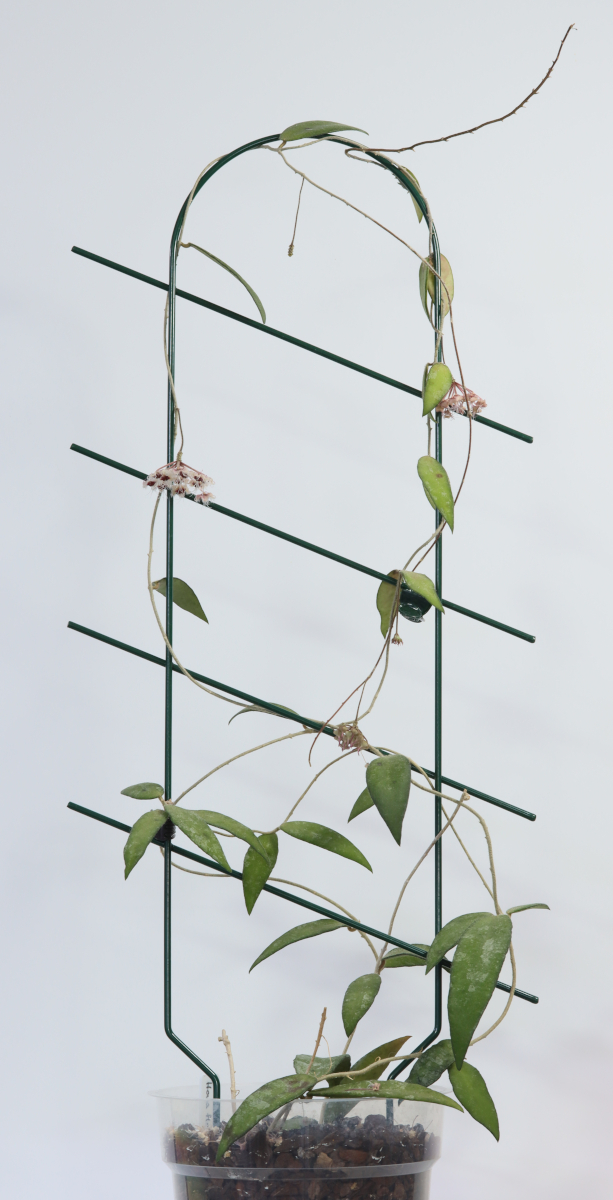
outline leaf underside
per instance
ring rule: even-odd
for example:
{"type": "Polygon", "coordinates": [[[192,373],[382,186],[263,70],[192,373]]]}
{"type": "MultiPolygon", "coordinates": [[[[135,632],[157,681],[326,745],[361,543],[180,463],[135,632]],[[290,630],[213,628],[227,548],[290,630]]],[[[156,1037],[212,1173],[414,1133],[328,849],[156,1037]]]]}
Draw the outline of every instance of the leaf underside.
{"type": "Polygon", "coordinates": [[[445,611],[434,584],[429,577],[419,572],[403,571],[403,577],[405,582],[411,591],[415,592],[426,599],[431,604],[443,613],[445,611]]]}
{"type": "Polygon", "coordinates": [[[426,416],[437,406],[451,388],[453,381],[452,373],[446,363],[432,363],[425,378],[425,383],[423,387],[423,397],[422,415],[426,416]]]}
{"type": "Polygon", "coordinates": [[[122,789],[121,794],[133,798],[141,800],[149,800],[163,797],[165,788],[161,785],[153,782],[144,782],[122,789]]]}
{"type": "Polygon", "coordinates": [[[239,281],[250,295],[257,307],[263,323],[266,324],[266,315],[264,307],[259,297],[252,287],[247,282],[238,272],[222,260],[203,248],[193,243],[187,243],[184,248],[194,248],[202,254],[219,265],[239,281]]]}
{"type": "Polygon", "coordinates": [[[454,528],[454,501],[450,482],[445,467],[429,454],[418,459],[417,470],[427,498],[434,509],[438,510],[445,519],[452,532],[454,528]]]}
{"type": "MultiPolygon", "coordinates": [[[[184,581],[177,577],[173,577],[173,603],[207,623],[208,620],[196,595],[192,588],[184,581]]],[[[165,577],[152,583],[152,588],[158,591],[162,596],[166,596],[166,579],[165,577]]]]}
{"type": "Polygon", "coordinates": [[[364,133],[368,136],[367,131],[341,123],[319,120],[314,120],[295,123],[286,128],[279,136],[282,141],[292,141],[307,138],[319,137],[343,131],[356,131],[364,133]]]}

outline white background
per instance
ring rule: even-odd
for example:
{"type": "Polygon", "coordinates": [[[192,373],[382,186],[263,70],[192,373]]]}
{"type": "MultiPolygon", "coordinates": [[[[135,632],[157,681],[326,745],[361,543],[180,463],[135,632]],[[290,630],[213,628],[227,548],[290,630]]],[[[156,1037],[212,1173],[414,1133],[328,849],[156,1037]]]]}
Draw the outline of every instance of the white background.
{"type": "MultiPolygon", "coordinates": [[[[169,1197],[171,1180],[159,1157],[151,1088],[195,1081],[197,1073],[163,1035],[161,861],[152,850],[124,885],[120,834],[66,810],[69,799],[131,823],[144,809],[118,792],[139,779],[163,779],[163,675],[159,669],[66,630],[69,618],[159,654],[161,646],[144,583],[151,500],[136,481],[68,451],[72,440],[148,472],[166,459],[162,293],[69,254],[73,243],[163,279],[174,217],[201,168],[220,153],[309,117],[344,120],[369,130],[371,145],[392,147],[458,130],[509,110],[541,79],[570,20],[578,22],[552,78],[526,110],[500,126],[403,156],[426,192],[456,277],[456,327],[468,384],[488,401],[488,416],[535,435],[532,447],[479,426],[453,538],[445,536],[444,596],[537,635],[534,647],[450,612],[445,617],[444,769],[453,776],[539,813],[535,825],[482,805],[495,841],[503,906],[539,900],[552,908],[516,918],[519,985],[541,996],[538,1008],[517,1000],[503,1028],[471,1053],[498,1104],[501,1144],[468,1118],[450,1113],[432,1200],[567,1200],[608,1197],[611,1028],[610,816],[604,743],[608,732],[610,393],[610,9],[598,2],[336,2],[70,3],[13,5],[4,15],[1,82],[5,117],[2,270],[4,755],[2,1194],[15,1198],[169,1197]]],[[[186,461],[215,477],[217,501],[385,571],[400,565],[432,526],[414,464],[426,447],[416,399],[179,301],[177,380],[186,431],[186,461]]],[[[432,344],[418,298],[416,258],[338,202],[305,187],[294,258],[287,257],[298,189],[296,178],[268,152],[258,150],[218,174],[194,205],[188,236],[236,266],[262,296],[271,324],[418,386],[432,344]]],[[[178,502],[175,571],[198,591],[211,625],[177,612],[175,644],[188,665],[248,691],[325,719],[370,667],[380,647],[374,581],[195,506],[178,502]]],[[[341,933],[288,950],[248,975],[248,964],[273,937],[308,916],[265,895],[248,919],[238,884],[175,874],[175,1028],[226,1078],[220,1028],[232,1035],[240,1081],[287,1073],[294,1053],[310,1050],[324,1003],[333,1049],[341,1043],[340,1001],[349,980],[370,969],[365,943],[341,933]]],[[[286,840],[277,874],[309,883],[376,925],[386,920],[396,888],[431,836],[431,803],[414,791],[400,851],[371,812],[347,831],[370,857],[376,873],[286,840]]],[[[367,728],[371,738],[432,764],[432,614],[420,627],[404,623],[386,691],[367,728]]],[[[262,829],[281,819],[310,778],[304,737],[231,766],[193,794],[192,805],[222,809],[262,829]]],[[[250,714],[227,726],[232,709],[176,681],[175,780],[183,787],[224,758],[288,730],[277,720],[250,714]]],[[[325,146],[295,156],[321,183],[350,197],[422,249],[427,243],[408,199],[388,175],[347,161],[337,148],[325,146]]],[[[431,989],[418,972],[395,971],[355,1040],[356,1051],[405,1032],[418,1041],[431,1026],[431,989]]],[[[356,758],[322,777],[302,814],[341,829],[364,780],[356,758]]],[[[258,317],[238,283],[193,251],[180,258],[181,286],[258,317]]],[[[456,844],[446,845],[445,918],[483,905],[485,896],[456,844]]],[[[431,938],[430,866],[408,891],[397,929],[413,941],[431,938]]],[[[469,428],[460,418],[445,425],[445,462],[458,482],[469,428]]],[[[486,846],[467,815],[461,828],[482,865],[486,846]]],[[[164,574],[161,521],[153,575],[164,574]]],[[[319,742],[314,761],[321,767],[332,748],[319,742]]]]}

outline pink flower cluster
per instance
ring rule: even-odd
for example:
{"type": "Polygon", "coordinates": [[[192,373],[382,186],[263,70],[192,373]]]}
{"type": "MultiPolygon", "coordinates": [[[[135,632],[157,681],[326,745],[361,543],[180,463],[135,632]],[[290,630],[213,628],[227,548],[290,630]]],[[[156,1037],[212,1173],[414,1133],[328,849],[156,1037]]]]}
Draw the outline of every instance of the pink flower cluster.
{"type": "Polygon", "coordinates": [[[176,460],[159,468],[147,477],[143,486],[155,488],[161,492],[166,490],[173,496],[190,496],[197,502],[206,505],[214,498],[212,493],[205,491],[207,485],[214,483],[212,479],[179,460],[176,460]]]}
{"type": "Polygon", "coordinates": [[[343,751],[349,749],[361,749],[368,746],[368,742],[355,722],[338,724],[335,728],[335,737],[340,747],[343,751]]]}
{"type": "Polygon", "coordinates": [[[461,384],[454,382],[449,390],[437,406],[436,412],[442,413],[445,418],[450,418],[454,412],[461,415],[468,415],[468,408],[473,416],[487,406],[486,402],[470,389],[464,389],[461,384]]]}

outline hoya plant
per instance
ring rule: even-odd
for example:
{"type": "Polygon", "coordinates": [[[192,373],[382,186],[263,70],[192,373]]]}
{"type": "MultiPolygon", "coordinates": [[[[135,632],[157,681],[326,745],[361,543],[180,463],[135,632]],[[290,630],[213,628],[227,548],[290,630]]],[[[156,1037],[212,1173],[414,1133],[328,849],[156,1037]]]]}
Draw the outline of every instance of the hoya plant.
{"type": "MultiPolygon", "coordinates": [[[[335,1102],[373,1096],[429,1102],[464,1110],[498,1139],[499,1125],[495,1104],[482,1074],[470,1060],[472,1047],[492,1034],[512,1009],[517,978],[514,938],[514,918],[529,908],[548,908],[544,902],[526,903],[524,897],[502,897],[488,824],[466,790],[437,787],[410,743],[392,746],[373,743],[367,722],[376,706],[383,706],[394,647],[401,647],[400,619],[413,623],[444,618],[444,607],[428,564],[444,532],[462,521],[461,495],[471,458],[474,419],[486,404],[467,384],[454,325],[455,282],[450,261],[440,251],[428,198],[414,174],[387,151],[347,137],[348,132],[365,134],[353,126],[333,121],[305,121],[287,126],[276,140],[261,147],[297,176],[300,188],[289,255],[294,255],[300,203],[305,182],[373,222],[416,262],[414,280],[432,336],[431,358],[423,364],[422,432],[413,467],[423,488],[423,510],[414,514],[411,542],[372,595],[372,621],[379,624],[382,641],[374,662],[367,663],[348,696],[339,692],[335,709],[323,720],[304,725],[296,713],[280,705],[246,705],[204,683],[185,668],[156,606],[156,596],[167,596],[168,578],[152,579],[156,518],[163,495],[210,505],[212,479],[183,461],[184,431],[170,358],[166,358],[176,433],[181,445],[173,460],[150,473],[144,484],[155,497],[149,537],[147,587],[159,632],[177,668],[197,688],[216,700],[238,706],[236,715],[262,711],[291,724],[291,730],[256,746],[244,746],[226,762],[215,764],[174,798],[158,782],[142,782],[124,788],[123,796],[155,804],[135,821],[124,848],[125,878],[129,878],[150,844],[168,841],[178,829],[222,872],[240,870],[247,922],[266,886],[277,881],[288,839],[302,843],[306,856],[326,851],[332,876],[338,856],[352,862],[356,870],[373,872],[360,843],[360,816],[374,808],[389,839],[389,853],[406,862],[413,789],[441,803],[441,829],[407,870],[399,893],[390,897],[386,939],[379,943],[345,907],[321,892],[315,893],[347,919],[320,918],[294,925],[259,952],[245,970],[264,970],[267,959],[304,940],[336,934],[354,919],[363,942],[364,972],[348,980],[337,999],[346,1038],[321,1053],[326,1011],[322,1015],[313,1051],[298,1053],[291,1067],[242,1100],[225,1126],[216,1157],[221,1163],[233,1142],[269,1114],[302,1097],[323,1097],[333,1117],[335,1102]],[[307,737],[309,781],[271,828],[250,827],[232,814],[184,803],[219,770],[264,747],[307,737]],[[483,888],[483,909],[453,916],[428,944],[399,941],[398,926],[407,887],[441,838],[454,835],[483,888]],[[448,973],[448,1035],[411,1053],[407,1048],[408,1037],[392,1027],[382,1044],[362,1050],[354,1062],[351,1051],[362,1020],[378,999],[390,970],[435,971],[448,973]],[[317,180],[317,154],[323,143],[339,143],[355,171],[372,162],[393,172],[416,213],[416,246],[317,180]],[[311,793],[327,770],[343,771],[343,764],[356,755],[364,767],[363,787],[349,811],[334,810],[329,826],[309,819],[311,793]],[[465,463],[457,478],[450,478],[432,441],[435,425],[455,414],[467,417],[465,463]],[[511,979],[505,1010],[488,1025],[486,1013],[508,958],[511,979]],[[460,833],[461,822],[476,822],[483,832],[486,856],[482,863],[473,859],[460,833]],[[339,754],[316,771],[312,758],[321,735],[335,738],[339,754]],[[432,1087],[446,1075],[454,1096],[432,1087]],[[435,509],[434,529],[426,535],[430,510],[435,509]],[[407,1079],[399,1080],[399,1072],[410,1068],[407,1079]]],[[[198,178],[185,206],[177,251],[195,249],[228,272],[248,290],[263,323],[267,314],[257,293],[232,266],[186,238],[185,229],[192,200],[210,164],[198,178]]],[[[187,580],[172,578],[172,601],[201,622],[208,623],[202,604],[187,580]]],[[[295,1042],[304,1049],[310,1032],[298,1029],[295,1042]]],[[[233,1099],[235,1091],[231,1051],[225,1030],[222,1039],[230,1056],[233,1099]]],[[[280,881],[313,892],[304,882],[286,880],[280,881]]],[[[387,894],[386,876],[377,881],[381,895],[387,894]]]]}

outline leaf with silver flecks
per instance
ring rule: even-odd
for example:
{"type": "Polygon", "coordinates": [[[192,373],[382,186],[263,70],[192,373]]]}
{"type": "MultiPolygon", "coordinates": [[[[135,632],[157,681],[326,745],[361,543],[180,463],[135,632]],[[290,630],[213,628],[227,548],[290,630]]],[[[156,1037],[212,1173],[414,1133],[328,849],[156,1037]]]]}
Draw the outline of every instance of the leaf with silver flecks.
{"type": "Polygon", "coordinates": [[[349,1036],[353,1033],[358,1023],[371,1007],[379,991],[381,984],[381,976],[376,973],[370,973],[359,977],[348,986],[342,1003],[342,1017],[345,1033],[349,1036]]]}
{"type": "Polygon", "coordinates": [[[248,843],[251,848],[268,863],[268,858],[265,848],[256,834],[241,822],[224,814],[210,810],[198,810],[198,815],[209,825],[219,828],[248,843]]]}
{"type": "Polygon", "coordinates": [[[299,941],[323,934],[341,928],[345,928],[344,923],[331,919],[324,919],[308,922],[292,928],[276,939],[258,956],[249,969],[251,971],[260,963],[282,949],[299,941]]]}
{"type": "Polygon", "coordinates": [[[313,1074],[299,1076],[295,1074],[270,1081],[252,1093],[243,1101],[232,1115],[225,1126],[216,1156],[216,1163],[222,1162],[226,1150],[236,1139],[241,1137],[261,1120],[272,1112],[298,1098],[317,1082],[317,1077],[313,1074]]]}
{"type": "Polygon", "coordinates": [[[454,1055],[450,1039],[445,1039],[427,1048],[415,1062],[409,1076],[410,1081],[427,1087],[437,1081],[440,1077],[454,1062],[454,1055]]]}
{"type": "Polygon", "coordinates": [[[475,921],[490,914],[483,912],[476,912],[461,915],[447,922],[435,937],[429,949],[426,964],[426,974],[447,954],[450,949],[456,946],[462,936],[475,921]]]}
{"type": "MultiPolygon", "coordinates": [[[[426,958],[415,955],[401,948],[395,948],[387,953],[383,961],[386,968],[410,967],[420,966],[425,968],[426,962],[426,958]]],[[[415,942],[414,945],[425,952],[429,949],[428,945],[415,942]]]]}
{"type": "Polygon", "coordinates": [[[297,839],[339,855],[356,862],[372,872],[372,867],[360,850],[348,839],[341,834],[328,827],[315,822],[301,821],[289,821],[280,826],[280,831],[285,833],[297,839]]]}
{"type": "Polygon", "coordinates": [[[146,813],[137,820],[133,826],[124,848],[125,878],[127,879],[137,862],[141,859],[147,848],[167,819],[163,810],[159,809],[146,813]]]}
{"type": "Polygon", "coordinates": [[[450,1032],[456,1065],[460,1071],[470,1042],[491,997],[510,944],[512,932],[512,923],[509,916],[488,914],[475,921],[462,936],[458,944],[452,964],[448,1000],[448,1013],[450,1032]]]}
{"type": "Polygon", "coordinates": [[[276,863],[278,854],[278,838],[276,833],[259,835],[258,840],[267,857],[267,861],[261,854],[250,848],[247,851],[243,865],[243,892],[248,913],[252,912],[254,906],[276,863]]]}
{"type": "Polygon", "coordinates": [[[178,828],[197,846],[217,862],[229,870],[229,864],[218,839],[206,821],[199,812],[192,810],[185,810],[169,802],[165,807],[167,815],[178,828]]]}

